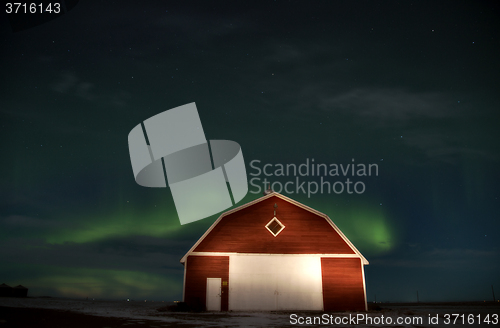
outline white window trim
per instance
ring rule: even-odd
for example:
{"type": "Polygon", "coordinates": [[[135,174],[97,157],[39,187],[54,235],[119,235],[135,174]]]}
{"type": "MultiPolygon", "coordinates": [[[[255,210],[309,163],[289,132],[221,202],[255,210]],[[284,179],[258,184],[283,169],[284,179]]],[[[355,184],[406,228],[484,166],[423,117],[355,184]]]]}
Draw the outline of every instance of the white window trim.
{"type": "Polygon", "coordinates": [[[284,230],[285,226],[284,224],[279,221],[276,217],[273,217],[265,226],[266,229],[275,237],[284,230]],[[277,232],[279,233],[274,234],[274,232],[268,228],[269,224],[274,221],[275,220],[283,227],[277,232]]]}
{"type": "Polygon", "coordinates": [[[358,254],[331,254],[315,253],[317,254],[309,253],[305,254],[299,253],[290,253],[286,254],[280,253],[247,253],[225,252],[192,252],[188,255],[197,256],[293,256],[298,257],[302,256],[313,257],[336,258],[361,258],[358,254]]]}

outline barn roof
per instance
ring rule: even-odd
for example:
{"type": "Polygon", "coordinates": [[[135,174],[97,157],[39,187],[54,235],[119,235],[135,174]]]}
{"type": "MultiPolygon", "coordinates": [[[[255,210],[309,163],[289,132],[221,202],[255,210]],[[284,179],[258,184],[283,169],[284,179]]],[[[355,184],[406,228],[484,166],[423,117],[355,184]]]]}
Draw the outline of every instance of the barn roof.
{"type": "Polygon", "coordinates": [[[21,289],[28,289],[28,288],[21,285],[19,285],[12,288],[21,289]]]}
{"type": "Polygon", "coordinates": [[[245,204],[221,214],[219,217],[211,226],[202,236],[180,260],[181,263],[185,263],[187,258],[210,233],[224,217],[261,202],[269,198],[273,197],[277,197],[287,202],[297,206],[318,216],[323,217],[338,234],[348,246],[355,254],[361,258],[363,264],[368,265],[369,263],[366,259],[356,248],[326,214],[322,213],[303,204],[281,194],[276,192],[272,192],[251,202],[245,204]]]}

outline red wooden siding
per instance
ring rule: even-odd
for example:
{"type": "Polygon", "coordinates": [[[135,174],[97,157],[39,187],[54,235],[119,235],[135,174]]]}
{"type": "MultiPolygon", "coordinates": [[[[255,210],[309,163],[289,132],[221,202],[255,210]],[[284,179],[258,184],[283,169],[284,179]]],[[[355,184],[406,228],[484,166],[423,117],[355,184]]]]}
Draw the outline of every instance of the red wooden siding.
{"type": "Polygon", "coordinates": [[[207,278],[222,278],[222,287],[221,310],[226,312],[228,309],[228,298],[229,276],[229,256],[214,256],[206,257],[189,255],[185,264],[186,266],[186,276],[184,300],[188,305],[194,309],[198,308],[205,311],[206,305],[206,296],[207,278]],[[224,287],[224,282],[228,283],[224,287]]]}
{"type": "Polygon", "coordinates": [[[354,252],[328,222],[325,218],[305,210],[278,197],[274,196],[224,217],[221,220],[196,248],[194,252],[223,252],[256,253],[301,254],[354,254],[354,252]],[[276,217],[285,227],[276,238],[264,227],[274,216],[274,203],[278,205],[276,217]]]}
{"type": "Polygon", "coordinates": [[[324,311],[337,311],[354,310],[365,311],[365,300],[361,262],[360,258],[321,258],[323,286],[323,295],[324,311]]]}

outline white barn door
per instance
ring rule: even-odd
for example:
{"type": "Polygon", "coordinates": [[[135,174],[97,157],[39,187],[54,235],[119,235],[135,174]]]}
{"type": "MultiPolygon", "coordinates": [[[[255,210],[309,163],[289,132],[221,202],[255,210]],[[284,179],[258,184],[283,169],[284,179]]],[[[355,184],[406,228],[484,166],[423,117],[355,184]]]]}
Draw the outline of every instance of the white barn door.
{"type": "Polygon", "coordinates": [[[321,258],[314,256],[288,255],[231,255],[229,263],[229,310],[323,310],[321,258]]]}
{"type": "Polygon", "coordinates": [[[221,311],[221,278],[207,278],[206,304],[207,311],[221,311]]]}

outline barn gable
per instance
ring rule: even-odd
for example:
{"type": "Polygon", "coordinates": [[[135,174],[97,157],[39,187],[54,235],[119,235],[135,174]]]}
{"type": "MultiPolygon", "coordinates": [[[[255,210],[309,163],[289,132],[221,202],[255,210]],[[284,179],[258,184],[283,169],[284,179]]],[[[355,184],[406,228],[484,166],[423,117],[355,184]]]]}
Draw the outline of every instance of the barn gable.
{"type": "Polygon", "coordinates": [[[222,214],[181,260],[183,264],[189,255],[214,252],[221,253],[241,253],[304,254],[323,254],[338,255],[344,257],[360,257],[364,266],[369,263],[333,222],[328,216],[278,193],[274,192],[244,205],[222,214]],[[284,228],[275,236],[269,229],[269,225],[275,217],[284,228]],[[276,203],[277,208],[273,208],[276,203]]]}

